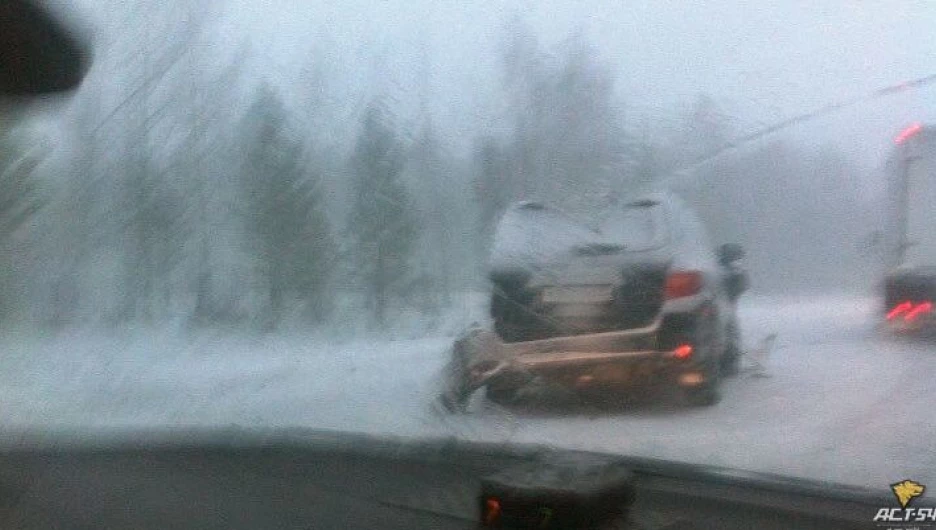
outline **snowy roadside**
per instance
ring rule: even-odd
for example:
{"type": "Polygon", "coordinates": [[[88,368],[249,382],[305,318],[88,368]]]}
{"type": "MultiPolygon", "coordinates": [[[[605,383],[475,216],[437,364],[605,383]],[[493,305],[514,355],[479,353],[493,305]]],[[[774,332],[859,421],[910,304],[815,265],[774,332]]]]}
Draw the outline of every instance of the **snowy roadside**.
{"type": "Polygon", "coordinates": [[[927,410],[936,369],[931,362],[932,346],[881,339],[874,331],[874,299],[846,297],[778,298],[754,297],[741,304],[745,338],[749,346],[771,333],[778,335],[765,378],[739,377],[726,381],[724,401],[711,409],[683,409],[662,404],[612,412],[526,413],[477,404],[468,415],[447,416],[434,413],[431,404],[451,339],[446,332],[429,338],[405,340],[367,339],[338,341],[300,332],[266,337],[212,333],[188,336],[166,331],[139,330],[108,336],[86,331],[43,337],[6,333],[0,370],[0,424],[9,429],[102,430],[133,427],[168,429],[196,426],[304,427],[412,437],[453,436],[476,440],[543,444],[665,458],[876,486],[907,476],[936,481],[936,464],[925,444],[936,432],[927,410]]]}

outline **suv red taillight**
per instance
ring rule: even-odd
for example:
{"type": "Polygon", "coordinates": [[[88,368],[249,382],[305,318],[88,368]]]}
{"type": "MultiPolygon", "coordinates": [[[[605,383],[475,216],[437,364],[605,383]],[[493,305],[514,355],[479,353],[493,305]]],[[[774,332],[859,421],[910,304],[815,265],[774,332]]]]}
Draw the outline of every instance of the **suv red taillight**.
{"type": "Polygon", "coordinates": [[[671,271],[666,277],[664,289],[664,295],[667,300],[685,297],[694,295],[702,291],[703,279],[702,273],[698,271],[671,271]]]}

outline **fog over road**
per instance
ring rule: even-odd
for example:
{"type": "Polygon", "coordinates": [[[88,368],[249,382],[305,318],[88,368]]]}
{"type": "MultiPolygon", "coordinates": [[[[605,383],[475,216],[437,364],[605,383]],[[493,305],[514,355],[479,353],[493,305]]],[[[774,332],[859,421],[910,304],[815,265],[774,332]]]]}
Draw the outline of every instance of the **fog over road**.
{"type": "Polygon", "coordinates": [[[656,396],[618,407],[558,406],[503,409],[476,398],[467,414],[442,415],[431,405],[451,337],[396,341],[374,339],[337,342],[301,335],[266,337],[202,335],[196,337],[139,331],[104,338],[88,331],[38,339],[12,332],[6,334],[0,381],[0,421],[8,431],[33,429],[62,432],[73,428],[102,433],[137,427],[167,429],[197,426],[304,427],[415,437],[455,436],[468,439],[540,444],[662,458],[835,481],[879,489],[907,477],[923,483],[936,483],[936,454],[931,449],[936,430],[929,404],[936,384],[936,343],[891,337],[876,329],[876,299],[853,297],[770,298],[750,296],[741,307],[746,346],[753,351],[767,334],[778,334],[765,377],[757,377],[747,357],[742,373],[725,381],[722,402],[711,408],[685,408],[656,396]]]}

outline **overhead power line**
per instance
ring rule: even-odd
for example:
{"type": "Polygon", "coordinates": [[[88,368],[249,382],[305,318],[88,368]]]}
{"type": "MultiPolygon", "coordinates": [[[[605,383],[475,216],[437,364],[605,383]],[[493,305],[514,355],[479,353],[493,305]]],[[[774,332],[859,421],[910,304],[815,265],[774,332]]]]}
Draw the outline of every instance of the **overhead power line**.
{"type": "Polygon", "coordinates": [[[675,179],[689,177],[694,171],[718,158],[725,153],[739,148],[746,144],[763,138],[778,132],[859,104],[922,87],[936,82],[936,74],[927,76],[881,88],[860,96],[841,102],[832,103],[822,107],[778,122],[737,138],[690,165],[672,172],[663,177],[664,184],[675,179]]]}

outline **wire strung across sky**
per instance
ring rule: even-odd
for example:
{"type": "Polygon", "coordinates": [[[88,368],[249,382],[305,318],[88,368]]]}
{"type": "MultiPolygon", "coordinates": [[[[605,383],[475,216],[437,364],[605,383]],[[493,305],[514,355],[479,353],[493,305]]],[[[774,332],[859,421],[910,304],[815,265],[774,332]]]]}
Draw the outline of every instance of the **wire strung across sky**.
{"type": "Polygon", "coordinates": [[[671,184],[675,179],[691,177],[694,171],[718,158],[727,152],[737,149],[748,143],[758,140],[780,131],[838,111],[851,106],[925,86],[936,82],[936,74],[935,74],[888,86],[842,102],[832,103],[812,111],[789,118],[737,138],[699,160],[686,167],[674,171],[663,177],[662,184],[671,184]]]}

